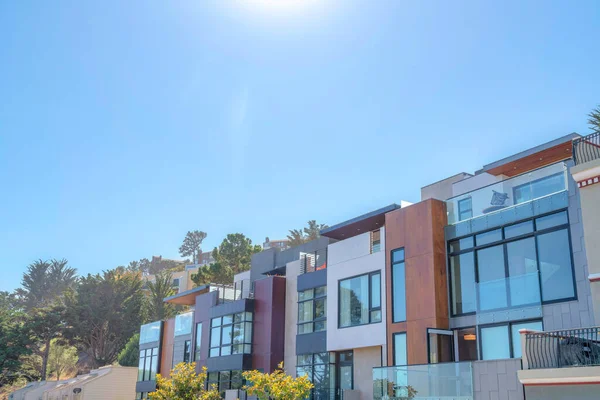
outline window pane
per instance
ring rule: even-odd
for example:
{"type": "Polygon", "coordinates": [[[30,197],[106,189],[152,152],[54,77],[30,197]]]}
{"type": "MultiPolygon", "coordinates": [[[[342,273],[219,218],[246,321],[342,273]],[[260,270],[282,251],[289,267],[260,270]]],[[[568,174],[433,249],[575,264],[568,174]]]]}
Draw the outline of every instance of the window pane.
{"type": "Polygon", "coordinates": [[[244,353],[247,354],[251,354],[251,346],[250,344],[246,344],[245,346],[244,344],[244,353]]]}
{"type": "Polygon", "coordinates": [[[483,360],[504,359],[510,358],[509,338],[508,331],[508,325],[493,327],[481,328],[481,332],[482,338],[481,342],[482,358],[483,360]]]}
{"type": "Polygon", "coordinates": [[[314,317],[317,318],[322,318],[326,317],[326,299],[322,298],[314,301],[314,317]]]}
{"type": "Polygon", "coordinates": [[[298,366],[307,365],[311,365],[312,363],[312,354],[305,354],[303,355],[298,355],[297,358],[297,364],[298,366]]]}
{"type": "Polygon", "coordinates": [[[514,324],[511,327],[512,332],[513,358],[520,358],[522,355],[521,340],[521,336],[518,330],[525,329],[540,331],[543,330],[541,321],[532,321],[534,322],[529,322],[514,324]]]}
{"type": "Polygon", "coordinates": [[[232,343],[232,332],[233,326],[231,325],[227,325],[229,326],[224,326],[222,329],[222,345],[227,345],[232,343]]]}
{"type": "Polygon", "coordinates": [[[371,312],[371,317],[370,322],[372,323],[381,322],[381,310],[374,310],[372,311],[371,312]]]}
{"type": "Polygon", "coordinates": [[[555,226],[562,225],[568,223],[567,212],[566,211],[557,213],[536,219],[536,230],[541,230],[549,228],[555,226]]]}
{"type": "Polygon", "coordinates": [[[144,351],[140,351],[140,355],[138,365],[138,381],[144,381],[144,370],[145,360],[144,356],[145,352],[144,351]]]}
{"type": "Polygon", "coordinates": [[[174,336],[184,335],[193,333],[192,332],[193,316],[194,316],[193,312],[187,312],[189,313],[180,314],[175,317],[175,321],[174,336]]]}
{"type": "Polygon", "coordinates": [[[525,222],[505,227],[504,230],[506,239],[514,237],[533,232],[533,221],[527,221],[525,222]]]}
{"type": "Polygon", "coordinates": [[[474,240],[473,236],[470,236],[465,238],[451,242],[450,243],[450,252],[457,252],[459,251],[468,249],[473,247],[474,245],[474,240]]]}
{"type": "Polygon", "coordinates": [[[321,297],[326,295],[326,286],[323,286],[321,287],[313,289],[315,290],[314,296],[317,297],[321,297]]]}
{"type": "Polygon", "coordinates": [[[541,235],[537,237],[539,260],[541,279],[543,300],[547,301],[570,298],[574,297],[573,276],[571,260],[571,254],[567,229],[561,230],[541,235]]]}
{"type": "Polygon", "coordinates": [[[252,343],[252,323],[248,322],[245,323],[244,336],[244,342],[249,344],[252,343]]]}
{"type": "Polygon", "coordinates": [[[312,321],[313,319],[313,301],[304,301],[306,302],[299,303],[298,306],[298,322],[305,322],[312,321]]]}
{"type": "Polygon", "coordinates": [[[498,230],[495,230],[476,235],[476,242],[477,246],[480,246],[502,240],[502,233],[501,229],[496,229],[498,230]]]}
{"type": "Polygon", "coordinates": [[[216,327],[211,329],[211,335],[210,346],[212,347],[216,347],[220,346],[220,339],[221,329],[220,327],[216,327]]]}
{"type": "Polygon", "coordinates": [[[392,265],[392,290],[393,312],[393,322],[406,321],[406,297],[405,274],[405,262],[401,262],[392,265]]]}
{"type": "Polygon", "coordinates": [[[196,326],[196,330],[195,347],[194,361],[199,361],[200,359],[201,348],[202,338],[202,323],[198,323],[196,326]]]}
{"type": "Polygon", "coordinates": [[[244,339],[244,323],[237,323],[233,325],[233,343],[235,344],[239,344],[243,343],[244,339]]]}
{"type": "Polygon", "coordinates": [[[471,197],[458,201],[459,217],[459,221],[465,220],[471,218],[472,216],[472,201],[471,197]]]}
{"type": "Polygon", "coordinates": [[[221,319],[220,317],[218,318],[213,318],[211,322],[211,326],[213,327],[222,325],[221,324],[221,319]]]}
{"type": "Polygon", "coordinates": [[[223,316],[223,325],[230,324],[234,323],[233,322],[233,315],[226,315],[228,316],[223,316]]]}
{"type": "Polygon", "coordinates": [[[506,307],[507,303],[506,282],[503,245],[500,245],[477,251],[479,282],[479,306],[481,310],[488,310],[506,307]]]}
{"type": "Polygon", "coordinates": [[[220,348],[216,347],[218,348],[211,348],[210,351],[210,357],[214,357],[219,356],[219,352],[220,348]]]}
{"type": "Polygon", "coordinates": [[[406,337],[406,333],[395,333],[394,336],[394,365],[398,366],[399,365],[407,365],[407,360],[406,337]]]}
{"type": "Polygon", "coordinates": [[[234,314],[234,323],[243,321],[244,313],[236,313],[238,314],[234,314]]]}
{"type": "Polygon", "coordinates": [[[340,314],[339,325],[342,327],[365,324],[369,323],[369,310],[368,306],[369,300],[369,275],[362,276],[341,281],[339,294],[340,314]]]}
{"type": "Polygon", "coordinates": [[[313,289],[311,289],[307,290],[298,292],[298,300],[301,301],[311,299],[313,298],[313,289]]]}
{"type": "Polygon", "coordinates": [[[151,362],[152,360],[151,353],[148,349],[147,354],[146,358],[145,356],[144,371],[144,380],[149,380],[150,378],[151,362]]]}
{"type": "Polygon", "coordinates": [[[183,362],[187,362],[186,363],[190,362],[191,348],[191,341],[185,341],[184,344],[184,351],[183,362]]]}
{"type": "Polygon", "coordinates": [[[404,261],[405,257],[405,252],[404,248],[400,248],[402,249],[393,250],[392,253],[392,263],[394,263],[404,261]]]}
{"type": "Polygon", "coordinates": [[[306,323],[298,325],[298,334],[310,333],[313,332],[313,323],[311,322],[307,322],[309,323],[306,323]]]}
{"type": "Polygon", "coordinates": [[[452,311],[453,315],[462,314],[476,311],[475,280],[475,273],[474,256],[473,251],[456,256],[450,256],[451,287],[452,299],[452,311]]]}
{"type": "Polygon", "coordinates": [[[538,272],[536,256],[535,239],[532,237],[506,244],[509,269],[510,282],[510,294],[511,306],[516,306],[540,303],[540,298],[538,272]]]}
{"type": "Polygon", "coordinates": [[[381,276],[378,272],[378,274],[371,275],[371,286],[370,290],[371,296],[371,308],[377,308],[381,307],[381,276]]]}
{"type": "Polygon", "coordinates": [[[227,345],[229,346],[225,346],[221,347],[221,356],[224,356],[231,355],[231,346],[227,345]]]}
{"type": "Polygon", "coordinates": [[[458,361],[473,361],[478,359],[477,350],[477,339],[476,332],[475,328],[466,328],[457,330],[458,350],[458,361]]]}
{"type": "Polygon", "coordinates": [[[243,353],[243,344],[234,344],[232,347],[232,354],[239,354],[243,353]]]}
{"type": "Polygon", "coordinates": [[[316,332],[326,330],[326,325],[325,321],[316,321],[318,322],[314,322],[314,331],[316,332]]]}

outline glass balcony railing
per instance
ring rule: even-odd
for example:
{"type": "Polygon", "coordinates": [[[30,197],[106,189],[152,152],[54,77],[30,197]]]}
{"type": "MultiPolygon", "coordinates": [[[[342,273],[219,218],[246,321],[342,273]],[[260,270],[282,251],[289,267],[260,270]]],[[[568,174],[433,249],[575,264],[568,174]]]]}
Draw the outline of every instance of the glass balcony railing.
{"type": "Polygon", "coordinates": [[[449,225],[464,221],[484,215],[500,211],[521,204],[556,193],[568,190],[567,168],[565,164],[561,162],[528,172],[451,198],[446,201],[449,225]]]}
{"type": "Polygon", "coordinates": [[[417,400],[421,399],[450,400],[473,400],[472,362],[458,362],[452,363],[400,366],[373,368],[373,398],[379,400],[412,399],[417,400]]]}

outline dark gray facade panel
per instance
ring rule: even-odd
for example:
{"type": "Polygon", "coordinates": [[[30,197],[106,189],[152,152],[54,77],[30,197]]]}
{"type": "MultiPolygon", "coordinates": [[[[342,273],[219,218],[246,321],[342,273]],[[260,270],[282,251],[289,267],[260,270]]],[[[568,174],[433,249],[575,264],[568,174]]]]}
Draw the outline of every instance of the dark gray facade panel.
{"type": "Polygon", "coordinates": [[[263,277],[265,273],[274,269],[275,267],[275,259],[276,253],[280,250],[273,248],[252,255],[251,260],[251,271],[250,273],[252,282],[263,277]]]}
{"type": "Polygon", "coordinates": [[[224,356],[209,358],[207,360],[207,368],[208,372],[218,371],[233,370],[252,370],[252,356],[249,354],[236,354],[234,355],[224,356]]]}
{"type": "Polygon", "coordinates": [[[310,289],[327,285],[327,268],[321,270],[299,275],[297,278],[297,291],[302,291],[310,289]]]}
{"type": "Polygon", "coordinates": [[[156,381],[143,381],[141,382],[137,382],[136,385],[136,392],[140,393],[143,392],[152,392],[156,390],[156,381]]]}
{"type": "Polygon", "coordinates": [[[242,299],[235,301],[217,305],[210,309],[210,314],[211,318],[214,318],[226,315],[238,313],[247,311],[252,313],[254,310],[254,299],[242,299]]]}
{"type": "Polygon", "coordinates": [[[563,385],[541,386],[525,386],[526,400],[563,400],[567,399],[588,400],[596,400],[600,398],[600,385],[596,384],[578,384],[574,385],[563,385]]]}
{"type": "MultiPolygon", "coordinates": [[[[142,344],[139,345],[139,350],[143,350],[151,348],[160,347],[160,341],[153,341],[155,342],[151,342],[142,344]]],[[[161,339],[162,337],[162,327],[161,329],[161,339]]]]}
{"type": "Polygon", "coordinates": [[[496,212],[492,214],[480,216],[469,220],[445,227],[445,235],[447,241],[456,238],[506,225],[525,219],[548,213],[554,211],[567,208],[569,204],[569,191],[565,191],[534,200],[530,202],[512,207],[505,210],[496,212]]]}
{"type": "Polygon", "coordinates": [[[311,333],[298,335],[296,337],[296,354],[298,355],[315,353],[326,352],[327,348],[326,331],[325,331],[311,333]]]}

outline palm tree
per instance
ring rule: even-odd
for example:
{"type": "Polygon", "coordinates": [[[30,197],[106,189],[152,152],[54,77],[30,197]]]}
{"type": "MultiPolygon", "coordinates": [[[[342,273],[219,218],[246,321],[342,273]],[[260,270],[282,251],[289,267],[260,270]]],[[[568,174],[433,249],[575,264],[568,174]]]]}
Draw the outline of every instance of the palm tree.
{"type": "Polygon", "coordinates": [[[287,237],[289,241],[289,246],[292,247],[305,243],[304,237],[302,231],[297,229],[294,229],[289,231],[290,233],[287,237]]]}
{"type": "Polygon", "coordinates": [[[588,123],[590,127],[594,133],[600,133],[600,107],[599,105],[596,109],[592,110],[588,116],[589,116],[588,123]]]}
{"type": "Polygon", "coordinates": [[[172,284],[172,275],[168,270],[164,270],[156,274],[154,282],[147,282],[147,287],[150,293],[146,301],[147,315],[150,321],[158,321],[170,318],[174,316],[176,312],[175,306],[169,303],[165,303],[163,300],[176,292],[172,284]]]}
{"type": "Polygon", "coordinates": [[[309,221],[308,222],[308,226],[303,229],[304,230],[305,238],[306,241],[311,241],[316,239],[320,237],[320,231],[324,229],[328,228],[328,226],[324,224],[317,224],[316,220],[311,220],[309,221]]]}

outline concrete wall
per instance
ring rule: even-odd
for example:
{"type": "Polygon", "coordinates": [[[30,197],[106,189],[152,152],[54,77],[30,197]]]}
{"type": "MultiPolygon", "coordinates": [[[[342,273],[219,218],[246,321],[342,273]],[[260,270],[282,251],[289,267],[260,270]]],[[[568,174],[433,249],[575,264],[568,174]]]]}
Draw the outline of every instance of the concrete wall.
{"type": "Polygon", "coordinates": [[[517,375],[517,371],[521,369],[521,359],[508,359],[506,360],[480,361],[473,362],[473,380],[474,400],[524,400],[524,396],[523,387],[519,381],[517,375]]]}
{"type": "Polygon", "coordinates": [[[385,235],[382,231],[381,238],[381,251],[370,255],[370,238],[369,233],[359,235],[336,243],[329,246],[328,251],[327,286],[327,308],[328,312],[327,325],[327,351],[333,351],[385,345],[386,341],[386,323],[385,276],[385,235]],[[381,290],[382,316],[382,322],[338,329],[338,280],[380,270],[382,286],[381,290]]]}
{"type": "Polygon", "coordinates": [[[300,260],[287,263],[286,274],[285,323],[284,365],[285,373],[294,377],[296,376],[296,345],[297,325],[298,293],[296,289],[298,275],[300,274],[300,260]]]}
{"type": "Polygon", "coordinates": [[[371,347],[361,348],[354,350],[354,390],[360,392],[360,400],[372,399],[373,395],[373,373],[372,368],[382,366],[382,348],[379,346],[375,346],[371,347]]]}
{"type": "Polygon", "coordinates": [[[545,386],[529,386],[525,387],[525,391],[527,400],[563,400],[567,399],[572,400],[598,400],[600,397],[600,385],[596,384],[573,384],[575,385],[545,386]]]}
{"type": "Polygon", "coordinates": [[[98,378],[94,379],[83,385],[82,389],[82,399],[89,400],[104,400],[108,399],[115,400],[129,400],[134,399],[136,394],[135,389],[135,385],[138,369],[134,367],[112,367],[109,373],[98,378]]]}

